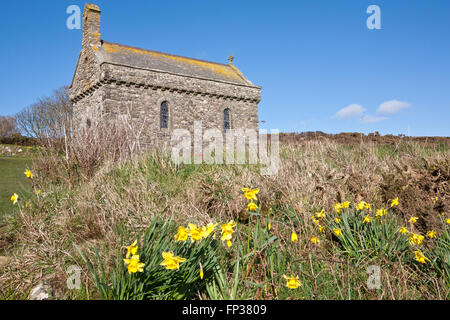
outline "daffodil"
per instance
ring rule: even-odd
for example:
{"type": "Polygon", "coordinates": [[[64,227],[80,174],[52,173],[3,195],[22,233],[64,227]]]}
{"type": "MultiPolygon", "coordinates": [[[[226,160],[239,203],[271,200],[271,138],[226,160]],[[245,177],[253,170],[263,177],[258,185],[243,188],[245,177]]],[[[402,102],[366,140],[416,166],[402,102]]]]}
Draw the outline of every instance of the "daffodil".
{"type": "Polygon", "coordinates": [[[164,260],[159,264],[162,266],[164,266],[169,270],[179,269],[179,265],[182,261],[183,262],[187,260],[184,258],[173,256],[175,255],[171,252],[164,252],[163,251],[162,256],[164,260]]]}
{"type": "Polygon", "coordinates": [[[382,219],[383,215],[386,215],[386,209],[379,209],[378,211],[377,209],[376,216],[376,217],[381,224],[383,221],[382,219]]]}
{"type": "Polygon", "coordinates": [[[298,242],[298,237],[296,233],[294,232],[292,232],[291,235],[291,242],[298,242]]]}
{"type": "Polygon", "coordinates": [[[416,223],[418,219],[417,217],[411,217],[409,220],[409,222],[414,223],[416,223]]]}
{"type": "Polygon", "coordinates": [[[139,255],[134,255],[130,258],[132,259],[125,258],[124,261],[128,266],[128,272],[129,274],[139,272],[143,272],[143,268],[145,265],[145,264],[140,262],[139,259],[139,255]]]}
{"type": "Polygon", "coordinates": [[[311,242],[314,244],[318,244],[320,242],[319,238],[318,238],[314,236],[311,238],[311,242]]]}
{"type": "Polygon", "coordinates": [[[259,190],[257,187],[256,189],[242,188],[242,190],[244,193],[244,197],[248,199],[249,200],[257,200],[256,194],[260,193],[259,192],[259,190]]]}
{"type": "Polygon", "coordinates": [[[340,211],[343,207],[341,203],[336,203],[334,206],[334,208],[337,213],[340,213],[340,211]]]}
{"type": "Polygon", "coordinates": [[[202,234],[203,238],[209,237],[208,236],[212,233],[213,233],[215,229],[218,224],[216,223],[209,223],[205,226],[207,227],[202,227],[202,234]]]}
{"type": "Polygon", "coordinates": [[[318,225],[319,232],[324,232],[324,227],[322,225],[318,225]]]}
{"type": "Polygon", "coordinates": [[[447,218],[446,221],[447,224],[450,224],[450,218],[447,218]]]}
{"type": "Polygon", "coordinates": [[[342,208],[348,208],[350,204],[350,201],[346,201],[341,204],[342,206],[342,208]]]}
{"type": "Polygon", "coordinates": [[[32,179],[33,177],[33,173],[28,169],[26,169],[26,171],[24,173],[26,177],[32,179]]]}
{"type": "Polygon", "coordinates": [[[333,231],[334,234],[339,237],[340,236],[342,235],[342,232],[340,228],[334,228],[333,231]]]}
{"type": "Polygon", "coordinates": [[[409,237],[409,243],[412,245],[420,245],[422,242],[424,238],[424,236],[417,234],[411,233],[409,237]]]}
{"type": "Polygon", "coordinates": [[[366,215],[363,221],[363,223],[370,223],[371,219],[369,215],[366,215]]]}
{"type": "Polygon", "coordinates": [[[338,225],[341,221],[341,219],[337,218],[335,218],[335,221],[338,225]]]}
{"type": "Polygon", "coordinates": [[[316,213],[316,217],[319,219],[321,219],[325,217],[325,213],[323,208],[321,211],[316,213]]]}
{"type": "Polygon", "coordinates": [[[18,201],[19,197],[15,192],[11,197],[10,200],[14,203],[12,204],[16,204],[18,201]]]}
{"type": "Polygon", "coordinates": [[[391,201],[390,207],[397,206],[399,205],[398,197],[397,197],[391,201]]]}
{"type": "Polygon", "coordinates": [[[431,239],[436,237],[436,232],[433,230],[427,232],[427,236],[431,239]]]}
{"type": "Polygon", "coordinates": [[[386,209],[380,209],[376,211],[376,216],[379,217],[383,217],[381,216],[386,215],[386,209]]]}
{"type": "Polygon", "coordinates": [[[401,227],[399,230],[399,231],[401,234],[405,234],[409,232],[405,227],[401,227]]]}
{"type": "Polygon", "coordinates": [[[248,204],[247,209],[248,211],[252,211],[253,212],[257,210],[258,208],[258,206],[252,201],[248,204]]]}
{"type": "Polygon", "coordinates": [[[417,251],[414,251],[415,256],[415,260],[421,263],[425,264],[427,260],[428,261],[431,261],[419,250],[415,250],[417,251]]]}
{"type": "Polygon", "coordinates": [[[128,259],[130,255],[134,256],[137,252],[138,248],[137,244],[137,240],[135,240],[128,248],[127,246],[127,251],[126,258],[128,259]]]}
{"type": "Polygon", "coordinates": [[[300,282],[298,277],[295,277],[292,275],[289,277],[285,275],[283,275],[283,278],[287,280],[286,286],[291,289],[295,289],[301,286],[301,282],[300,282]]]}
{"type": "Polygon", "coordinates": [[[366,210],[370,210],[371,207],[370,204],[364,201],[361,201],[361,202],[357,204],[357,209],[361,211],[361,210],[366,209],[366,210]]]}
{"type": "Polygon", "coordinates": [[[234,231],[233,229],[236,225],[236,223],[232,220],[231,219],[228,223],[224,224],[221,225],[221,230],[222,234],[221,239],[222,241],[226,241],[228,247],[231,247],[231,243],[232,235],[234,231]]]}
{"type": "Polygon", "coordinates": [[[190,238],[192,243],[196,241],[201,241],[202,239],[202,229],[197,227],[195,224],[191,223],[188,224],[190,238]]]}
{"type": "Polygon", "coordinates": [[[187,229],[182,226],[181,225],[178,229],[177,233],[174,237],[176,242],[177,241],[183,241],[183,242],[187,240],[189,236],[190,233],[188,229],[187,229]]]}

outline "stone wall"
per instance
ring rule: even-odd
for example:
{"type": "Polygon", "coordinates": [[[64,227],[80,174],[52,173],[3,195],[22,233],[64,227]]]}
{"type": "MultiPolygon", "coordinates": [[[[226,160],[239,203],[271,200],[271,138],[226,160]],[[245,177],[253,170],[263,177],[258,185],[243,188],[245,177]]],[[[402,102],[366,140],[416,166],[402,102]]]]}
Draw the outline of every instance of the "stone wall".
{"type": "Polygon", "coordinates": [[[143,69],[107,62],[99,52],[99,47],[103,44],[100,40],[100,10],[96,6],[87,4],[83,16],[83,38],[82,47],[71,87],[70,98],[74,107],[75,129],[88,123],[93,123],[103,115],[117,119],[126,118],[128,125],[141,132],[141,146],[147,146],[166,141],[170,141],[173,129],[186,129],[193,132],[194,121],[201,121],[203,129],[210,128],[217,128],[223,132],[224,128],[224,109],[229,109],[231,116],[231,128],[248,128],[258,130],[258,104],[261,98],[261,88],[256,86],[188,76],[164,71],[143,69]],[[160,106],[163,101],[167,101],[169,106],[169,129],[160,128],[160,106]]]}

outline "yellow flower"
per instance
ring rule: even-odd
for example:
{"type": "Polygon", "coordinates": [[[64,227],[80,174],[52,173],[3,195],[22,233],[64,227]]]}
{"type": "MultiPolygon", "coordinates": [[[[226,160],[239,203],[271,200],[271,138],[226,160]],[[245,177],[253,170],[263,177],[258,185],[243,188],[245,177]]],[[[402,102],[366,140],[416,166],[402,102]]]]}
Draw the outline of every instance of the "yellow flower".
{"type": "Polygon", "coordinates": [[[311,242],[314,244],[316,244],[320,242],[320,241],[317,237],[313,236],[311,239],[311,242]]]}
{"type": "Polygon", "coordinates": [[[162,256],[164,260],[159,264],[162,266],[164,266],[169,270],[179,269],[179,263],[182,262],[186,261],[186,259],[184,258],[174,256],[172,252],[164,252],[163,251],[162,256]]]}
{"type": "Polygon", "coordinates": [[[340,211],[343,207],[341,203],[336,203],[334,206],[334,208],[337,213],[340,213],[340,211]]]}
{"type": "Polygon", "coordinates": [[[189,230],[185,228],[182,226],[181,225],[178,229],[177,233],[174,237],[176,242],[177,241],[183,241],[183,242],[187,240],[189,236],[189,230]]]}
{"type": "Polygon", "coordinates": [[[298,242],[298,237],[296,233],[294,232],[292,232],[291,237],[291,242],[298,242]]]}
{"type": "Polygon", "coordinates": [[[200,279],[203,279],[204,275],[203,269],[201,263],[199,264],[200,266],[200,279]]]}
{"type": "Polygon", "coordinates": [[[132,259],[124,259],[124,261],[128,266],[128,272],[129,274],[139,272],[143,272],[143,268],[145,265],[145,264],[140,262],[139,259],[139,255],[134,255],[130,258],[132,259]]]}
{"type": "Polygon", "coordinates": [[[427,232],[427,236],[431,239],[436,237],[436,232],[433,230],[427,232]]]}
{"type": "Polygon", "coordinates": [[[26,177],[31,179],[33,178],[33,174],[30,170],[26,169],[27,170],[23,173],[27,176],[26,177]]]}
{"type": "Polygon", "coordinates": [[[418,218],[416,217],[411,217],[409,220],[409,222],[414,223],[416,223],[418,218]]]}
{"type": "Polygon", "coordinates": [[[19,197],[15,192],[11,197],[10,200],[14,203],[12,204],[16,204],[18,201],[19,197]]]}
{"type": "Polygon", "coordinates": [[[367,209],[365,210],[370,210],[371,207],[370,204],[364,201],[361,201],[361,202],[357,204],[357,209],[360,210],[367,209]]]}
{"type": "Polygon", "coordinates": [[[268,231],[270,231],[271,227],[271,221],[269,221],[268,224],[267,229],[268,227],[268,231]]]}
{"type": "Polygon", "coordinates": [[[337,218],[335,218],[335,221],[338,225],[341,221],[341,219],[337,218]]]}
{"type": "Polygon", "coordinates": [[[405,227],[401,227],[399,231],[401,234],[405,234],[409,232],[408,231],[405,227]]]}
{"type": "Polygon", "coordinates": [[[436,197],[433,199],[433,203],[436,203],[438,201],[438,197],[436,197]]]}
{"type": "Polygon", "coordinates": [[[221,226],[221,230],[222,234],[221,239],[223,241],[227,241],[227,244],[229,248],[231,245],[231,241],[232,235],[234,231],[233,229],[236,225],[236,223],[232,220],[231,220],[226,224],[222,224],[221,226]]]}
{"type": "Polygon", "coordinates": [[[378,211],[377,209],[376,216],[377,218],[380,222],[381,224],[383,220],[382,219],[383,215],[386,215],[386,209],[379,209],[378,211]]]}
{"type": "Polygon", "coordinates": [[[318,225],[319,231],[320,232],[324,232],[324,227],[320,225],[318,225]]]}
{"type": "Polygon", "coordinates": [[[130,255],[134,256],[136,254],[138,247],[137,245],[136,247],[137,241],[136,239],[128,248],[127,246],[127,251],[126,258],[128,259],[130,255]]]}
{"type": "Polygon", "coordinates": [[[366,215],[363,221],[363,223],[368,223],[372,220],[371,219],[369,215],[366,215]]]}
{"type": "Polygon", "coordinates": [[[446,221],[447,224],[450,224],[450,218],[447,218],[446,221]]]}
{"type": "Polygon", "coordinates": [[[424,236],[417,234],[411,233],[409,237],[409,243],[412,245],[420,245],[422,242],[424,238],[424,236]]]}
{"type": "Polygon", "coordinates": [[[323,208],[321,211],[316,213],[316,217],[319,219],[321,219],[325,217],[325,213],[323,208]]]}
{"type": "Polygon", "coordinates": [[[248,205],[247,207],[248,211],[253,211],[253,212],[257,210],[258,208],[258,207],[252,200],[248,205]]]}
{"type": "Polygon", "coordinates": [[[260,193],[259,192],[259,190],[257,187],[256,189],[242,188],[242,190],[244,193],[244,197],[248,199],[249,200],[257,200],[256,194],[260,193]]]}
{"type": "Polygon", "coordinates": [[[205,238],[209,236],[210,234],[214,232],[215,229],[218,224],[219,223],[212,224],[214,223],[208,223],[206,226],[205,230],[204,232],[202,227],[203,235],[204,239],[205,238]]]}
{"type": "Polygon", "coordinates": [[[415,260],[421,263],[426,263],[426,261],[431,261],[419,250],[415,250],[417,251],[414,251],[415,256],[415,260]]]}
{"type": "Polygon", "coordinates": [[[346,201],[341,204],[343,208],[348,208],[350,204],[350,201],[346,201]]]}
{"type": "Polygon", "coordinates": [[[196,228],[198,227],[194,224],[190,223],[188,224],[189,230],[189,234],[191,238],[191,242],[200,241],[202,240],[202,234],[203,236],[202,229],[200,228],[196,228]]]}
{"type": "Polygon", "coordinates": [[[441,212],[440,215],[443,216],[446,214],[443,212],[441,212]]]}
{"type": "Polygon", "coordinates": [[[391,207],[396,206],[400,205],[399,204],[398,197],[396,197],[396,198],[392,200],[390,205],[391,207]]]}
{"type": "Polygon", "coordinates": [[[318,220],[313,217],[312,219],[314,223],[314,224],[319,225],[320,221],[319,223],[319,220],[318,220]]]}
{"type": "Polygon", "coordinates": [[[42,192],[42,190],[41,189],[37,189],[36,191],[36,195],[40,195],[42,192]]]}
{"type": "Polygon", "coordinates": [[[287,280],[286,286],[291,289],[295,289],[302,285],[300,281],[299,281],[298,277],[294,277],[292,274],[291,277],[287,277],[286,275],[283,275],[283,278],[287,280]]]}
{"type": "Polygon", "coordinates": [[[342,235],[342,232],[340,228],[334,228],[333,231],[336,236],[338,236],[338,237],[342,235]]]}

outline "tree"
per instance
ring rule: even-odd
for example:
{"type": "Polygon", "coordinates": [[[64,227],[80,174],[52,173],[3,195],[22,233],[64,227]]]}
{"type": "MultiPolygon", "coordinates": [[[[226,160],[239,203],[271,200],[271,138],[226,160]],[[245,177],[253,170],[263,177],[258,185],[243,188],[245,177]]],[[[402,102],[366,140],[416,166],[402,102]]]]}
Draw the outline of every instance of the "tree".
{"type": "Polygon", "coordinates": [[[69,99],[69,88],[65,86],[54,91],[54,95],[40,99],[35,103],[25,108],[16,115],[17,125],[24,135],[41,139],[61,139],[67,131],[72,113],[72,106],[69,99]]]}
{"type": "Polygon", "coordinates": [[[14,135],[19,133],[17,126],[17,122],[15,117],[9,116],[0,116],[0,138],[8,138],[14,135]]]}

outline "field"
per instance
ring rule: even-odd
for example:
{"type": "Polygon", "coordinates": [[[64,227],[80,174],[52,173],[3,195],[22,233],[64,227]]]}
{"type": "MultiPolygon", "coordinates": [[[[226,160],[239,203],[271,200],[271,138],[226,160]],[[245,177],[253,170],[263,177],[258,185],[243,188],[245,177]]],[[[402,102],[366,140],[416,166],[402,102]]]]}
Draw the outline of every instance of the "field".
{"type": "Polygon", "coordinates": [[[17,208],[12,205],[10,198],[13,193],[19,193],[29,196],[31,191],[30,184],[27,180],[24,174],[25,169],[32,163],[29,157],[17,156],[10,157],[0,156],[0,226],[5,216],[13,214],[17,212],[17,208]]]}
{"type": "MultiPolygon", "coordinates": [[[[26,298],[31,288],[43,280],[52,285],[55,298],[82,299],[431,299],[448,299],[450,280],[450,184],[450,151],[447,139],[420,141],[401,139],[378,141],[357,136],[343,142],[327,135],[319,137],[282,137],[279,173],[275,176],[262,176],[257,165],[173,165],[165,152],[153,151],[119,163],[107,161],[97,168],[92,176],[82,176],[80,166],[57,165],[48,159],[37,159],[33,166],[33,184],[43,192],[39,196],[23,193],[20,210],[10,220],[0,235],[1,253],[11,257],[11,261],[0,270],[0,299],[26,298]],[[67,289],[68,268],[75,265],[82,269],[81,289],[67,289]],[[184,259],[175,260],[162,252],[171,252],[184,259]],[[122,260],[138,254],[137,260],[122,260]],[[25,208],[24,201],[32,204],[25,208]]],[[[0,167],[13,181],[2,183],[7,200],[0,203],[7,208],[11,191],[21,193],[20,187],[26,185],[23,161],[0,163],[0,167]]]]}

